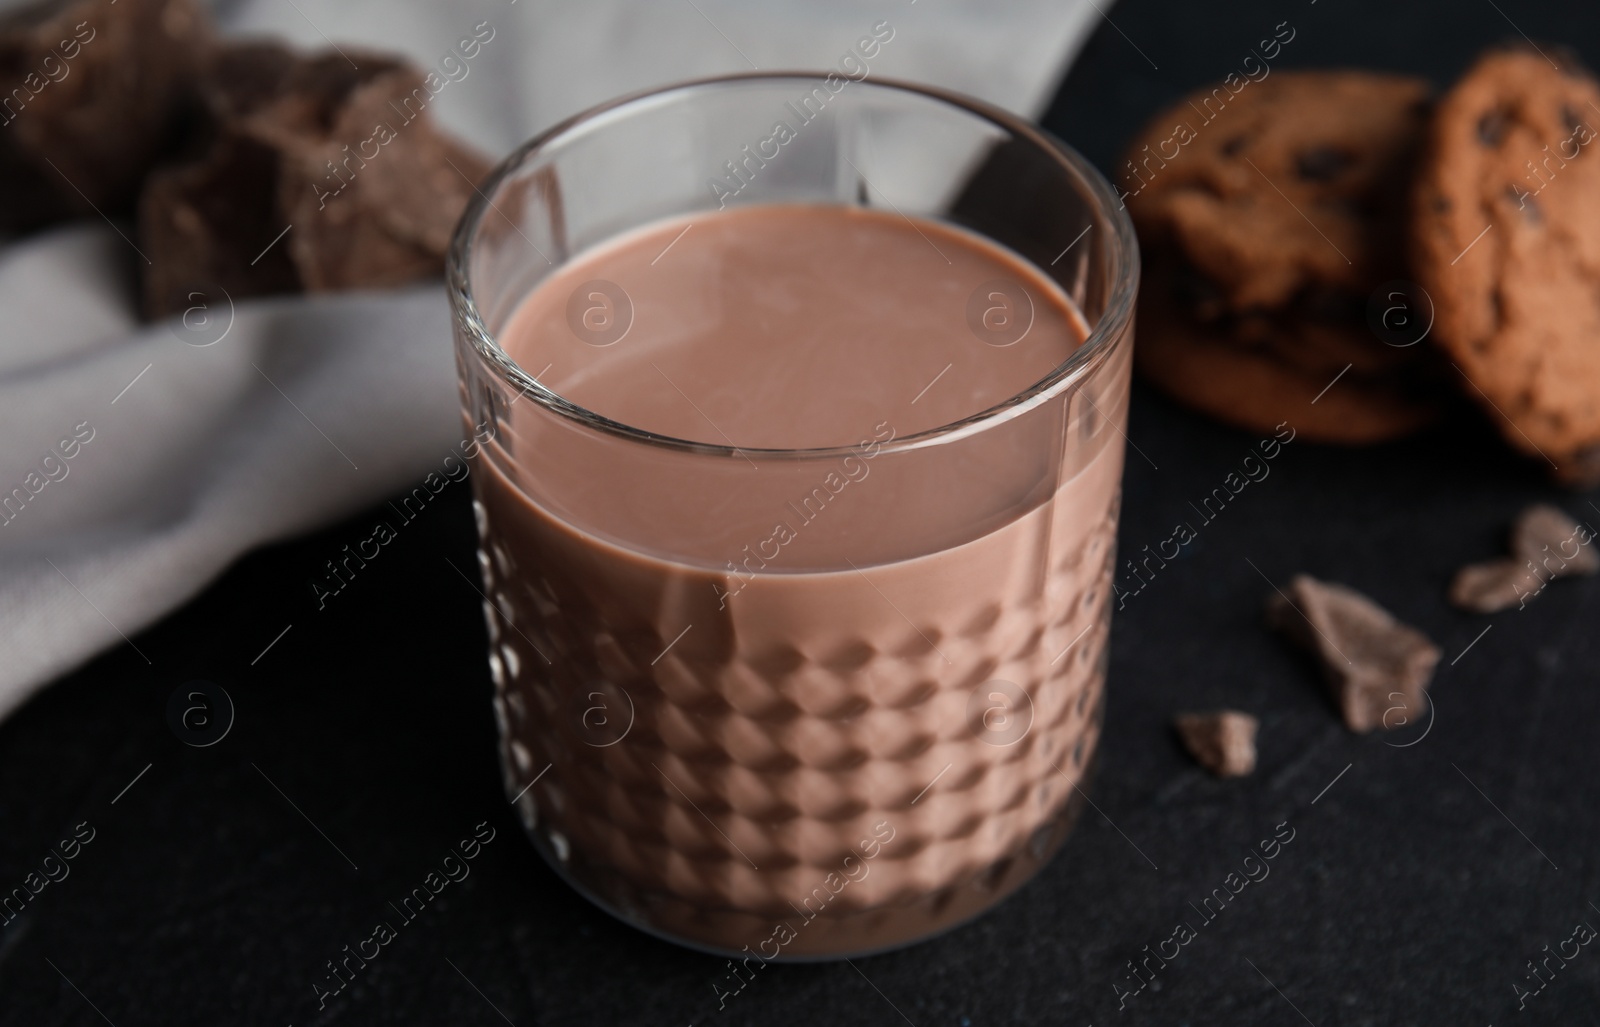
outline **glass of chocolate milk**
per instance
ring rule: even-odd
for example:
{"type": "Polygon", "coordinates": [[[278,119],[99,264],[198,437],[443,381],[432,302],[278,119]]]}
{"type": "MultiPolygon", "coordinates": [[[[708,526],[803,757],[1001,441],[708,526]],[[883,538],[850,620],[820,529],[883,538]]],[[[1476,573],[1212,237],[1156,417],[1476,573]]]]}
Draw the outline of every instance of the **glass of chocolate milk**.
{"type": "Polygon", "coordinates": [[[958,95],[868,78],[762,73],[693,83],[612,102],[561,124],[514,152],[484,185],[457,232],[448,270],[464,418],[480,444],[471,471],[504,785],[540,854],[573,886],[620,919],[666,939],[755,963],[842,957],[906,945],[981,913],[1023,885],[1061,845],[1085,798],[1102,716],[1137,270],[1133,231],[1109,185],[1080,157],[1020,118],[958,95]]]}

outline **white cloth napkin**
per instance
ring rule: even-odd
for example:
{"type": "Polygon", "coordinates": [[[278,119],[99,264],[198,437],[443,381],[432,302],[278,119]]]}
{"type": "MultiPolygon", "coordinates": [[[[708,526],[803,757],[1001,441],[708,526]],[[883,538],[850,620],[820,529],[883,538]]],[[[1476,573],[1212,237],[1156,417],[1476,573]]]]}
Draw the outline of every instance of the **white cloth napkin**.
{"type": "MultiPolygon", "coordinates": [[[[188,329],[137,322],[131,228],[93,220],[36,235],[0,250],[0,718],[11,712],[36,689],[111,645],[135,646],[134,635],[197,593],[245,551],[349,515],[425,474],[453,451],[459,426],[446,301],[437,284],[394,292],[238,302],[234,309],[192,310],[188,329]],[[202,322],[227,333],[207,347],[202,322]]],[[[870,75],[928,82],[969,93],[1027,115],[1038,115],[1099,15],[1090,0],[765,0],[241,0],[216,4],[217,19],[227,34],[274,33],[308,49],[338,45],[397,50],[450,78],[431,109],[445,127],[496,156],[563,117],[622,93],[693,77],[751,69],[831,68],[873,25],[887,20],[895,35],[872,62],[870,75]],[[476,32],[493,37],[464,65],[451,48],[476,32]]],[[[264,648],[278,625],[262,622],[264,648]]]]}

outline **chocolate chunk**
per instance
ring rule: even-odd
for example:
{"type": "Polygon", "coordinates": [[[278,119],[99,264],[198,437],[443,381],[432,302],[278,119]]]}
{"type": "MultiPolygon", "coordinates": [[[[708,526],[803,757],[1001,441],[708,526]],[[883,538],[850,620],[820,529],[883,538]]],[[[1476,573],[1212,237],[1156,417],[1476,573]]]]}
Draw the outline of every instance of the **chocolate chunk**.
{"type": "Polygon", "coordinates": [[[1541,589],[1543,583],[1526,564],[1518,560],[1506,558],[1469,565],[1460,569],[1451,583],[1448,593],[1448,600],[1458,608],[1477,613],[1492,613],[1514,606],[1521,607],[1541,589]]]}
{"type": "Polygon", "coordinates": [[[1239,135],[1230,138],[1224,142],[1221,148],[1222,155],[1231,157],[1235,156],[1243,150],[1249,139],[1243,135],[1239,135]]]}
{"type": "Polygon", "coordinates": [[[153,317],[248,296],[295,291],[300,282],[285,247],[268,245],[284,228],[271,201],[278,184],[276,155],[267,147],[246,137],[229,136],[219,140],[203,160],[154,173],[146,185],[140,208],[141,243],[152,263],[146,270],[144,286],[148,313],[153,317]]]}
{"type": "Polygon", "coordinates": [[[1257,717],[1231,709],[1210,712],[1181,714],[1175,718],[1174,725],[1184,744],[1195,760],[1219,777],[1234,777],[1245,776],[1253,772],[1256,762],[1255,740],[1258,727],[1257,717]]]}
{"type": "Polygon", "coordinates": [[[192,104],[198,62],[211,44],[210,24],[195,0],[51,1],[22,8],[0,19],[0,198],[0,231],[23,231],[68,218],[119,214],[129,207],[146,172],[175,138],[192,104]]]}
{"type": "Polygon", "coordinates": [[[1201,321],[1215,320],[1227,312],[1225,296],[1213,281],[1187,261],[1182,261],[1172,277],[1172,290],[1175,300],[1201,321]]]}
{"type": "Polygon", "coordinates": [[[1352,731],[1364,733],[1378,727],[1397,727],[1418,717],[1426,708],[1426,689],[1441,652],[1421,632],[1397,621],[1392,615],[1355,590],[1298,574],[1284,593],[1273,593],[1268,602],[1268,622],[1317,658],[1345,722],[1352,731]],[[1396,710],[1401,711],[1388,719],[1385,715],[1396,710]]]}
{"type": "Polygon", "coordinates": [[[1311,320],[1332,325],[1358,323],[1365,319],[1367,297],[1354,294],[1348,289],[1330,285],[1313,285],[1304,290],[1300,298],[1300,310],[1311,320]]]}
{"type": "Polygon", "coordinates": [[[221,47],[208,64],[203,81],[210,127],[200,151],[185,162],[155,175],[141,202],[140,219],[151,264],[145,287],[147,313],[159,317],[185,307],[194,284],[221,286],[233,298],[282,292],[391,287],[440,274],[453,227],[489,164],[482,156],[438,132],[427,110],[433,98],[421,73],[393,56],[349,51],[300,57],[274,44],[221,47]]]}
{"type": "Polygon", "coordinates": [[[1354,156],[1341,150],[1330,147],[1317,147],[1299,154],[1297,161],[1297,173],[1304,180],[1324,183],[1332,181],[1356,162],[1354,156]]]}
{"type": "Polygon", "coordinates": [[[272,102],[299,61],[291,50],[279,43],[262,41],[232,44],[219,48],[207,63],[204,79],[206,104],[212,117],[220,122],[226,123],[249,116],[272,102]]]}
{"type": "Polygon", "coordinates": [[[1482,116],[1477,125],[1477,131],[1479,139],[1485,146],[1496,147],[1503,140],[1509,120],[1505,112],[1500,110],[1494,110],[1482,116]]]}
{"type": "Polygon", "coordinates": [[[1565,484],[1576,489],[1588,490],[1600,485],[1600,444],[1591,444],[1583,447],[1565,457],[1556,473],[1557,477],[1565,484]]]}
{"type": "Polygon", "coordinates": [[[1518,208],[1521,212],[1524,219],[1529,225],[1538,225],[1544,221],[1542,209],[1533,194],[1519,191],[1514,187],[1510,187],[1508,191],[1508,199],[1517,203],[1518,208]]]}
{"type": "Polygon", "coordinates": [[[1557,507],[1538,503],[1522,511],[1512,526],[1511,547],[1513,555],[1532,564],[1546,578],[1600,573],[1600,555],[1592,546],[1593,534],[1557,507]]]}
{"type": "Polygon", "coordinates": [[[344,99],[324,139],[288,151],[280,196],[287,219],[298,226],[290,244],[305,287],[311,291],[395,285],[442,273],[442,260],[457,221],[489,167],[481,156],[434,130],[425,110],[432,98],[419,72],[400,67],[354,87],[344,99]]]}
{"type": "Polygon", "coordinates": [[[1600,573],[1600,554],[1592,548],[1593,534],[1557,507],[1539,503],[1520,512],[1509,533],[1512,556],[1462,567],[1452,582],[1447,596],[1453,605],[1472,612],[1489,613],[1515,606],[1521,608],[1555,578],[1600,573]]]}

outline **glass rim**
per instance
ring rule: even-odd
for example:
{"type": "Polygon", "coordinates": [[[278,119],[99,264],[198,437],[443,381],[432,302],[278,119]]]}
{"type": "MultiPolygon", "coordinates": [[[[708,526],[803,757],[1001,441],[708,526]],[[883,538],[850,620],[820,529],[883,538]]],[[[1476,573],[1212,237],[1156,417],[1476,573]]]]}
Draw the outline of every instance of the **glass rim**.
{"type": "MultiPolygon", "coordinates": [[[[581,427],[656,447],[711,456],[793,459],[832,459],[856,454],[857,444],[822,447],[742,447],[679,438],[630,425],[575,404],[543,384],[509,356],[485,323],[472,290],[471,249],[487,211],[498,211],[492,198],[515,171],[575,130],[621,109],[708,87],[791,80],[822,81],[834,73],[798,70],[741,72],[693,79],[625,94],[566,118],[513,149],[476,189],[454,231],[446,259],[446,287],[455,320],[468,335],[474,352],[513,391],[581,427]]],[[[1082,185],[1094,207],[1108,219],[1112,230],[1106,242],[1111,286],[1101,317],[1073,353],[1032,384],[991,406],[947,423],[882,443],[880,452],[900,452],[955,442],[1016,417],[1063,394],[1107,360],[1131,322],[1140,276],[1139,251],[1131,220],[1110,184],[1081,154],[1033,122],[960,92],[891,78],[871,78],[852,83],[931,99],[989,122],[1055,159],[1082,185]]]]}

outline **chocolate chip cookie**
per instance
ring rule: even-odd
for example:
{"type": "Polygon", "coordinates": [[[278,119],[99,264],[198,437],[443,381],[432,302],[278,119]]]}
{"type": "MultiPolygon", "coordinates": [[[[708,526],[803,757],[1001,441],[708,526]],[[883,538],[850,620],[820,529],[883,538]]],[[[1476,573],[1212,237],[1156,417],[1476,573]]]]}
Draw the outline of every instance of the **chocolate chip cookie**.
{"type": "MultiPolygon", "coordinates": [[[[1161,271],[1147,268],[1137,321],[1136,362],[1145,379],[1191,407],[1218,420],[1254,431],[1271,433],[1276,425],[1289,422],[1302,437],[1316,441],[1355,444],[1375,443],[1407,435],[1435,420],[1437,408],[1379,378],[1351,368],[1340,376],[1341,366],[1312,372],[1273,353],[1270,348],[1249,348],[1222,327],[1198,323],[1164,295],[1167,284],[1161,271]]],[[[1277,338],[1271,348],[1289,349],[1305,341],[1287,333],[1277,338]]],[[[1354,349],[1362,339],[1352,330],[1340,344],[1354,349]]]]}
{"type": "Polygon", "coordinates": [[[1415,187],[1412,238],[1417,276],[1438,308],[1433,337],[1459,371],[1465,391],[1484,407],[1514,447],[1549,464],[1560,479],[1578,486],[1600,485],[1600,152],[1600,86],[1567,55],[1520,48],[1495,51],[1483,57],[1441,101],[1431,124],[1415,187]]]}
{"type": "Polygon", "coordinates": [[[1157,117],[1134,144],[1117,182],[1139,233],[1145,259],[1137,354],[1144,375],[1180,400],[1229,423],[1260,430],[1286,420],[1321,441],[1363,443],[1404,435],[1437,416],[1437,375],[1425,346],[1385,343],[1367,325],[1367,303],[1383,282],[1406,278],[1403,213],[1416,144],[1431,109],[1427,83],[1408,77],[1358,72],[1279,72],[1196,92],[1157,117]]]}

